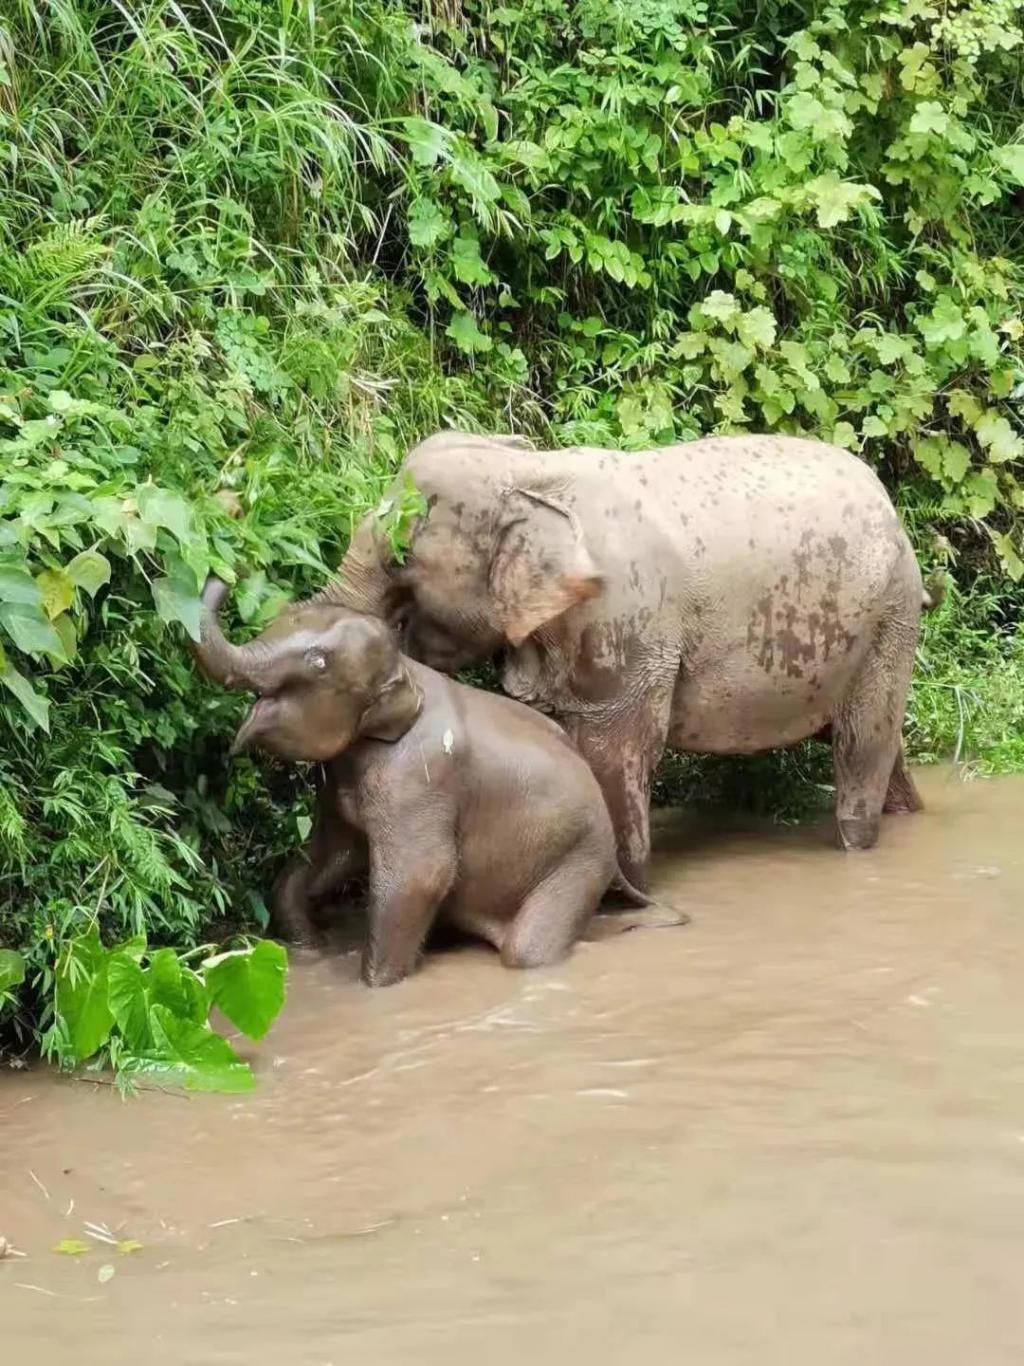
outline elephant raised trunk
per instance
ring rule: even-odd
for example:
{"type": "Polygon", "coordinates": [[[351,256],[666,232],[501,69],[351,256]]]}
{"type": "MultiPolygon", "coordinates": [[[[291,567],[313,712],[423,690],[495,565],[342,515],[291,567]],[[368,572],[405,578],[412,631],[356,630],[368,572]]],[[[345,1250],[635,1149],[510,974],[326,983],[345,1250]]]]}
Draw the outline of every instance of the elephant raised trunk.
{"type": "Polygon", "coordinates": [[[212,575],[207,581],[202,594],[203,608],[199,643],[190,643],[192,652],[199,666],[210,679],[230,689],[263,693],[271,690],[275,680],[274,660],[265,649],[257,645],[237,646],[228,641],[220,628],[218,612],[229,594],[228,585],[212,575]]]}

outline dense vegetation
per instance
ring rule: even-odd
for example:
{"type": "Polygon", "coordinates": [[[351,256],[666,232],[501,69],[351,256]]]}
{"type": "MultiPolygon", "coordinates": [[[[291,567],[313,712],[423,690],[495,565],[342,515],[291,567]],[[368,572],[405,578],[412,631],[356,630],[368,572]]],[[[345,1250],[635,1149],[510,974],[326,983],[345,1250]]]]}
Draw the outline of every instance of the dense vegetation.
{"type": "MultiPolygon", "coordinates": [[[[908,731],[913,752],[1008,768],[1024,760],[1021,639],[1022,289],[1024,0],[510,0],[3,0],[0,28],[0,945],[21,950],[28,970],[20,989],[13,955],[0,956],[0,1017],[8,1039],[42,1032],[56,1055],[75,1056],[68,1025],[53,1009],[55,965],[70,966],[69,941],[98,920],[107,941],[137,935],[180,949],[238,925],[265,925],[264,893],[278,860],[309,828],[302,778],[223,758],[238,701],[201,684],[183,648],[207,570],[236,577],[240,620],[255,627],[288,596],[322,582],[409,442],[442,425],[524,430],[546,442],[638,446],[720,430],[810,431],[861,452],[888,478],[927,563],[950,563],[958,581],[923,642],[908,731]]],[[[782,810],[813,757],[757,763],[754,787],[782,810]]],[[[735,770],[676,764],[671,781],[736,795],[735,770]]]]}

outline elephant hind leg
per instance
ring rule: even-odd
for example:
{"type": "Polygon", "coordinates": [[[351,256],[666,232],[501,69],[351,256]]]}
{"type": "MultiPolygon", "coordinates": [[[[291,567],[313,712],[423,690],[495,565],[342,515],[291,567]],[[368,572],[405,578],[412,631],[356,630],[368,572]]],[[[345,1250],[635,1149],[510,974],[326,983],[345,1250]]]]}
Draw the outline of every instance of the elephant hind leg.
{"type": "Polygon", "coordinates": [[[880,626],[877,640],[832,719],[832,739],[835,770],[837,832],[841,845],[848,850],[872,848],[877,839],[881,815],[889,795],[904,801],[914,789],[902,760],[901,732],[916,642],[916,627],[895,615],[880,626]]]}
{"type": "Polygon", "coordinates": [[[604,859],[596,859],[581,849],[561,863],[528,895],[508,927],[501,945],[501,958],[504,966],[523,969],[551,965],[565,958],[577,940],[581,938],[596,910],[608,878],[604,859]]]}
{"type": "Polygon", "coordinates": [[[906,764],[903,748],[901,743],[891,774],[882,811],[887,814],[906,814],[922,811],[924,804],[906,764]]]}

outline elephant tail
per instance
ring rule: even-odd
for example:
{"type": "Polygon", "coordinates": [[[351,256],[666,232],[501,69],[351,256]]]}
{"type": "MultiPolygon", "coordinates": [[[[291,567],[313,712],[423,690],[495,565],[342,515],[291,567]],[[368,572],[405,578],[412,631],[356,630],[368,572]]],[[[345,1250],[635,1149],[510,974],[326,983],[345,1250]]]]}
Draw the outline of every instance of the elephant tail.
{"type": "Polygon", "coordinates": [[[947,578],[945,572],[941,569],[936,569],[926,579],[923,587],[922,600],[922,606],[924,611],[929,613],[936,610],[941,605],[945,598],[947,589],[947,578]]]}
{"type": "Polygon", "coordinates": [[[616,875],[608,890],[620,893],[630,906],[640,908],[646,908],[657,904],[651,897],[637,889],[633,885],[620,870],[617,870],[616,875]]]}

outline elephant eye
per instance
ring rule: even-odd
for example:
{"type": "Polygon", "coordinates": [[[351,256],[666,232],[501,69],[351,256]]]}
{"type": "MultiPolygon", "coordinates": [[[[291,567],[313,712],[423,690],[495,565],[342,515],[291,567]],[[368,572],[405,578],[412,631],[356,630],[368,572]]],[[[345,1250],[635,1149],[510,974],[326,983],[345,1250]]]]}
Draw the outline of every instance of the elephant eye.
{"type": "Polygon", "coordinates": [[[307,661],[312,669],[318,672],[323,672],[327,666],[327,661],[324,653],[318,650],[312,650],[307,653],[307,661]]]}

